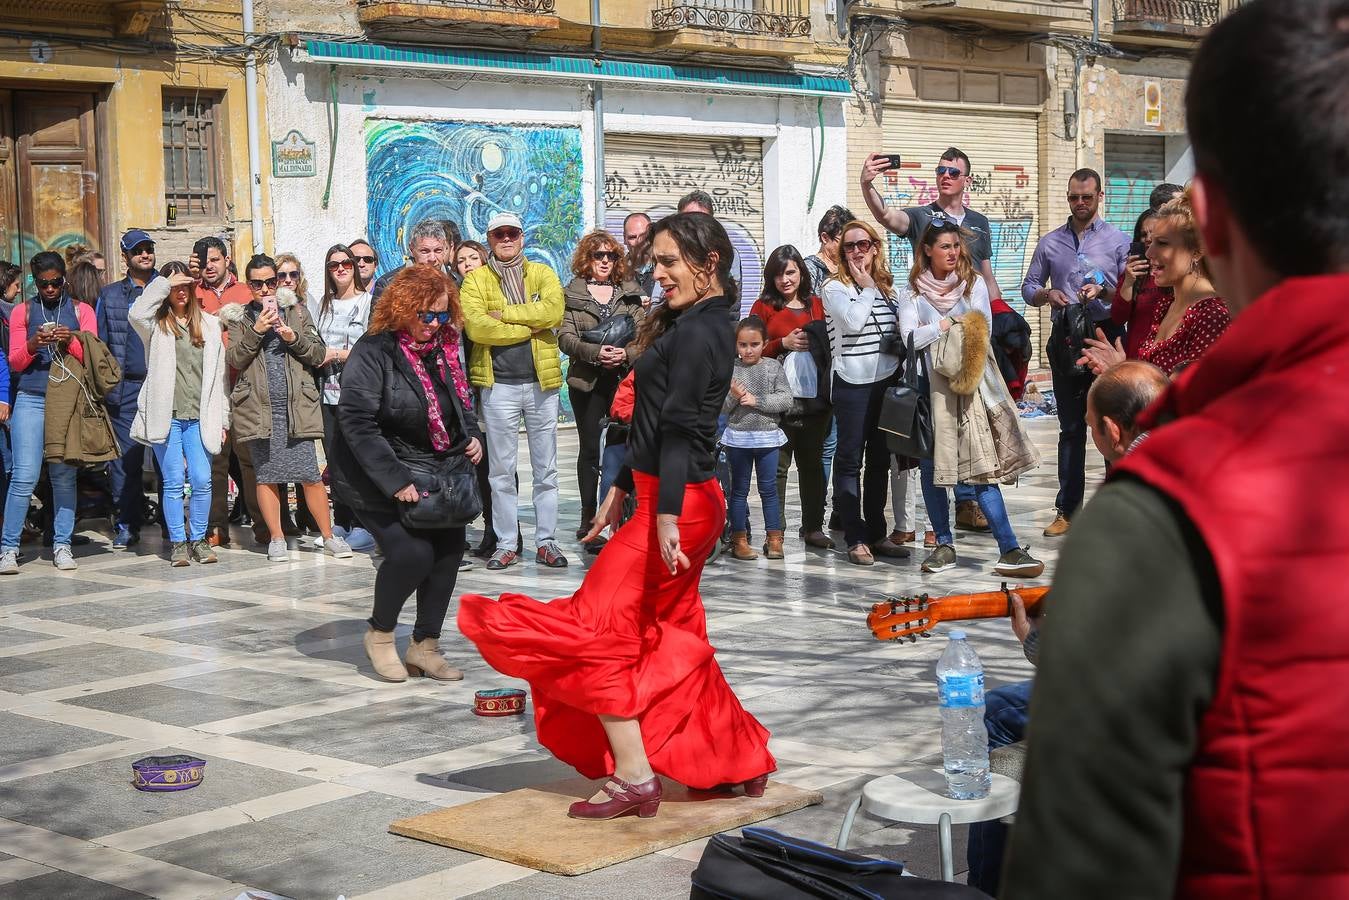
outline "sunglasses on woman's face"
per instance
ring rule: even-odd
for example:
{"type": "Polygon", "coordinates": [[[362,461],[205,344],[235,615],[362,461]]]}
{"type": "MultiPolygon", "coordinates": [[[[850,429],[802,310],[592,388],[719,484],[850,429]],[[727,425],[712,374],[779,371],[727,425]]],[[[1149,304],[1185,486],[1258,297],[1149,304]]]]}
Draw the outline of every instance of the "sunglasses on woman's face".
{"type": "Polygon", "coordinates": [[[419,320],[424,324],[429,325],[433,323],[437,323],[442,326],[446,325],[449,322],[451,314],[449,311],[422,311],[418,313],[419,320]]]}
{"type": "Polygon", "coordinates": [[[285,271],[279,271],[277,276],[280,281],[291,281],[298,282],[299,278],[299,273],[295,270],[287,270],[285,271]]]}
{"type": "Polygon", "coordinates": [[[592,260],[599,261],[604,261],[615,262],[619,259],[621,255],[618,251],[610,250],[593,251],[591,255],[592,260]]]}
{"type": "Polygon", "coordinates": [[[371,265],[375,264],[377,262],[377,258],[372,255],[358,255],[354,257],[356,261],[362,264],[371,265]]]}
{"type": "Polygon", "coordinates": [[[248,279],[248,286],[253,290],[261,290],[264,288],[276,289],[279,280],[277,276],[266,279],[248,279]]]}
{"type": "Polygon", "coordinates": [[[503,241],[513,241],[517,240],[521,237],[522,233],[520,229],[508,226],[504,226],[491,231],[490,235],[494,240],[503,241]]]}
{"type": "Polygon", "coordinates": [[[52,279],[35,279],[35,283],[38,288],[56,288],[62,286],[66,280],[63,276],[52,279]]]}
{"type": "Polygon", "coordinates": [[[327,266],[329,271],[340,271],[350,269],[354,267],[354,263],[348,259],[336,259],[328,262],[327,266]]]}
{"type": "Polygon", "coordinates": [[[851,241],[842,243],[842,248],[845,253],[851,253],[855,251],[865,253],[870,251],[877,243],[869,239],[861,239],[863,240],[851,241]]]}

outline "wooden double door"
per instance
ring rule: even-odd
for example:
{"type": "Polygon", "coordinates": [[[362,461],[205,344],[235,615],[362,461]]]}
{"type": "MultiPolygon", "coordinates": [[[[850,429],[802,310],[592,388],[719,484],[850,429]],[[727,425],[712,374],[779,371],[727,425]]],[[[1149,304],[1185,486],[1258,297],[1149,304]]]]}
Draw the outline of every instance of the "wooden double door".
{"type": "Polygon", "coordinates": [[[78,243],[110,253],[101,243],[99,195],[100,188],[95,141],[95,95],[87,92],[7,89],[0,87],[0,257],[25,266],[34,253],[78,243]]]}

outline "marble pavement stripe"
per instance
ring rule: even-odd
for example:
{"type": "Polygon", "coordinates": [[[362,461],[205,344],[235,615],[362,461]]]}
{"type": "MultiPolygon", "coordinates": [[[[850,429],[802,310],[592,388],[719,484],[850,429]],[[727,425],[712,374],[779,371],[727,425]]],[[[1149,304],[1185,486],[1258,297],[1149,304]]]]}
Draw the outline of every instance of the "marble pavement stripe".
{"type": "Polygon", "coordinates": [[[63,649],[88,643],[88,639],[84,637],[73,637],[68,636],[52,638],[48,640],[37,641],[0,648],[0,658],[12,657],[58,649],[63,649]]]}
{"type": "MultiPolygon", "coordinates": [[[[222,719],[193,726],[196,730],[216,734],[227,735],[323,715],[401,699],[409,695],[407,691],[382,691],[368,690],[349,695],[343,695],[222,719]]],[[[422,691],[418,693],[431,693],[431,691],[422,691]]]]}
{"type": "Polygon", "coordinates": [[[196,675],[219,671],[230,667],[214,662],[202,662],[189,665],[180,666],[97,680],[43,691],[33,692],[27,695],[30,699],[59,701],[99,693],[141,686],[196,675]]]}
{"type": "Polygon", "coordinates": [[[14,858],[0,861],[0,885],[4,885],[49,873],[56,870],[24,859],[14,858]]]}
{"type": "Polygon", "coordinates": [[[144,751],[148,752],[163,745],[157,742],[139,739],[132,739],[98,745],[0,767],[0,783],[6,782],[76,767],[105,760],[118,758],[125,755],[144,751]]]}
{"type": "Polygon", "coordinates": [[[115,849],[137,851],[169,842],[228,828],[364,793],[361,789],[326,783],[320,783],[216,809],[183,816],[100,837],[98,843],[115,849]]]}
{"type": "Polygon", "coordinates": [[[78,839],[6,819],[0,819],[0,847],[5,852],[39,864],[165,900],[185,900],[242,890],[243,886],[189,869],[78,839]]]}
{"type": "Polygon", "coordinates": [[[450,807],[482,799],[490,795],[480,790],[469,790],[436,783],[425,783],[410,773],[373,769],[339,779],[339,784],[364,792],[371,792],[408,800],[432,804],[443,807],[450,807]]]}
{"type": "Polygon", "coordinates": [[[483,858],[456,867],[385,887],[350,899],[353,900],[405,900],[416,897],[457,898],[465,897],[536,874],[535,870],[493,859],[483,858]]]}
{"type": "Polygon", "coordinates": [[[941,752],[941,730],[904,735],[902,740],[878,745],[869,749],[850,751],[818,746],[788,739],[770,738],[769,750],[779,759],[819,766],[853,768],[871,772],[885,773],[908,761],[941,752]]]}

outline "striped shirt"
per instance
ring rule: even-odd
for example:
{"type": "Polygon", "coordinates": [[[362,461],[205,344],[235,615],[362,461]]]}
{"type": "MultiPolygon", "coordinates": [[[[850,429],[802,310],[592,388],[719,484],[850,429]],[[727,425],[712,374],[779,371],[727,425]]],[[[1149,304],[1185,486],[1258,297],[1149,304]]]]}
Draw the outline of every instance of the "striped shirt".
{"type": "Polygon", "coordinates": [[[831,348],[833,374],[851,384],[871,384],[885,380],[897,370],[900,361],[897,356],[881,352],[882,337],[897,332],[896,308],[893,299],[887,300],[876,287],[858,291],[855,287],[836,280],[826,282],[822,296],[831,348]]]}

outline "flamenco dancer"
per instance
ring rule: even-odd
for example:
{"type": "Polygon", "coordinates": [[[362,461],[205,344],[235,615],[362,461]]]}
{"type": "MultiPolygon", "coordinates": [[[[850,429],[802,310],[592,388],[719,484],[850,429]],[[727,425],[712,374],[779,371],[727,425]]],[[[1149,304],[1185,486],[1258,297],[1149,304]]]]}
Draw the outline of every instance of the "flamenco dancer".
{"type": "Polygon", "coordinates": [[[776,762],[767,749],[769,732],[739,704],[713,656],[698,588],[703,566],[724,528],[727,506],[713,470],[718,414],[730,386],[735,349],[728,320],[736,286],[729,274],[733,250],[724,228],[710,214],[686,213],[667,217],[652,228],[655,273],[667,302],[645,321],[637,342],[636,401],[624,470],[604,500],[586,540],[593,540],[607,524],[616,532],[573,596],[545,604],[521,595],[503,594],[498,602],[476,594],[462,597],[458,626],[497,671],[531,682],[539,742],[589,779],[609,779],[590,800],[571,804],[569,817],[606,820],[635,811],[641,817],[655,816],[662,797],[661,775],[699,790],[742,787],[747,796],[761,796],[776,762]],[[624,498],[636,489],[637,513],[619,528],[624,498]]]}

